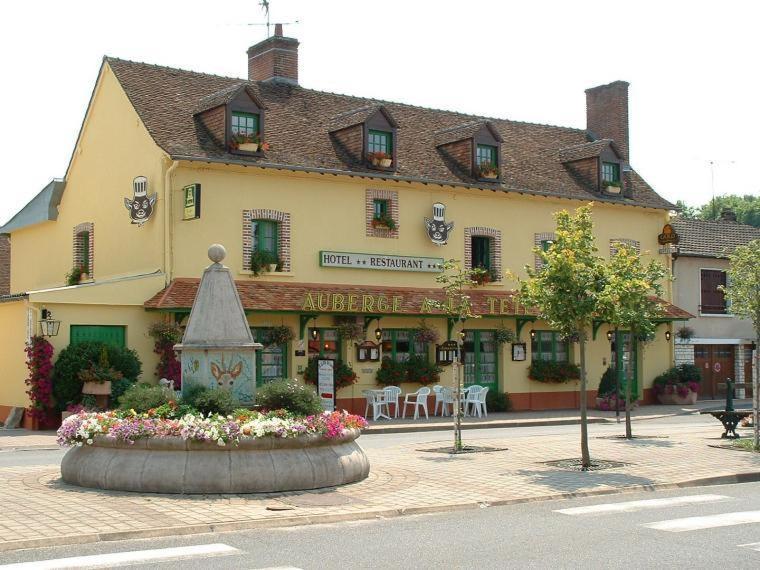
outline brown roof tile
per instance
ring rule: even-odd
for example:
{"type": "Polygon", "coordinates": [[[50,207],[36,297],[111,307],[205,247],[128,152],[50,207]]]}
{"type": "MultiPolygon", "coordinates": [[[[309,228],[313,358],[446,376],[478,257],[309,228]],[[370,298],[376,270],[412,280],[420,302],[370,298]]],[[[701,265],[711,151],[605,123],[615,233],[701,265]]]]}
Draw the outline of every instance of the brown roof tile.
{"type": "MultiPolygon", "coordinates": [[[[445,299],[440,289],[384,287],[380,286],[348,285],[301,283],[283,283],[250,281],[235,281],[244,309],[255,311],[279,311],[304,312],[304,301],[308,293],[313,294],[316,303],[318,294],[330,294],[357,295],[360,304],[362,295],[384,296],[390,299],[394,296],[399,296],[403,299],[396,314],[420,315],[424,299],[435,299],[441,301],[445,299]]],[[[501,316],[532,316],[538,314],[533,310],[517,303],[515,291],[496,292],[475,289],[469,293],[475,314],[501,316]]],[[[145,309],[164,310],[188,310],[192,306],[200,280],[196,278],[176,278],[163,290],[144,303],[145,309]]],[[[694,317],[678,307],[660,299],[665,313],[663,318],[678,320],[694,317]]],[[[441,314],[441,311],[433,310],[431,314],[441,314]]],[[[390,309],[384,313],[393,314],[390,309]]]]}
{"type": "Polygon", "coordinates": [[[679,255],[718,258],[727,258],[737,246],[746,244],[754,240],[760,239],[760,228],[731,221],[721,220],[704,220],[675,217],[670,222],[680,239],[677,249],[679,255]]]}
{"type": "Polygon", "coordinates": [[[252,82],[109,58],[104,61],[109,65],[156,143],[174,158],[232,162],[248,162],[275,168],[298,167],[350,173],[361,171],[368,176],[378,176],[450,184],[464,184],[458,175],[451,170],[435,147],[436,133],[459,127],[467,123],[489,121],[502,137],[501,156],[502,176],[499,186],[502,190],[586,200],[608,201],[670,210],[674,206],[659,196],[637,175],[632,176],[631,198],[608,198],[591,191],[573,177],[558,158],[559,149],[585,144],[587,140],[584,130],[472,116],[453,112],[310,90],[297,85],[252,82]],[[212,98],[227,89],[234,89],[244,82],[267,108],[265,137],[271,146],[265,157],[243,157],[231,154],[217,144],[194,119],[193,114],[205,98],[212,98]],[[335,118],[378,106],[387,110],[399,127],[396,172],[379,174],[356,165],[350,170],[333,146],[329,133],[335,129],[335,118]]]}
{"type": "Polygon", "coordinates": [[[600,139],[595,141],[560,149],[559,152],[559,159],[563,162],[570,162],[599,156],[607,147],[612,146],[616,153],[620,155],[613,143],[610,139],[600,139]]]}

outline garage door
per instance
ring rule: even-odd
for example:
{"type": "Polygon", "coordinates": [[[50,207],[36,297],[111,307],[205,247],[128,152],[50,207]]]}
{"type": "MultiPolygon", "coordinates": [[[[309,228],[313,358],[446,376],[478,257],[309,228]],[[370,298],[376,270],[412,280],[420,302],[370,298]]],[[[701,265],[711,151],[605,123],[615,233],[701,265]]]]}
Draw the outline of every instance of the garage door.
{"type": "Polygon", "coordinates": [[[70,325],[70,344],[75,344],[83,342],[92,341],[101,342],[115,346],[122,347],[126,347],[126,335],[125,326],[109,325],[70,325]]]}

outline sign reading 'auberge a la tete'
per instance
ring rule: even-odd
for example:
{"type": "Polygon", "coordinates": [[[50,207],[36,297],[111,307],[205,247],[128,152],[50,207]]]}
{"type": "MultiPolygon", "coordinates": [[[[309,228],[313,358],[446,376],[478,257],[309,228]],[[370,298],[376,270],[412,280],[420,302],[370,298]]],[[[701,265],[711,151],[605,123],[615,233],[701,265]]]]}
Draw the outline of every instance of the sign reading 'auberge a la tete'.
{"type": "Polygon", "coordinates": [[[381,254],[355,253],[328,251],[320,251],[320,265],[324,267],[383,270],[440,273],[443,262],[443,258],[436,258],[412,256],[401,256],[381,254]]]}

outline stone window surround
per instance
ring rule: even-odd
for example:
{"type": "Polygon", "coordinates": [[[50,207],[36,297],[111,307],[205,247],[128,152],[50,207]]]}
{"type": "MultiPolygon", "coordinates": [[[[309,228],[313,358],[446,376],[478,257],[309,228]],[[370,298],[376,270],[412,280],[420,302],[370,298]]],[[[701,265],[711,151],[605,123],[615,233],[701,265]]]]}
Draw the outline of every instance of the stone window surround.
{"type": "Polygon", "coordinates": [[[367,189],[365,193],[365,214],[366,236],[370,237],[389,238],[399,239],[399,213],[398,192],[393,190],[367,189]],[[372,221],[374,218],[374,200],[386,200],[388,203],[388,213],[395,223],[397,228],[391,230],[380,227],[372,227],[372,221]]]}
{"type": "Polygon", "coordinates": [[[610,256],[614,256],[617,252],[617,247],[614,246],[619,243],[625,244],[633,247],[636,253],[640,255],[640,241],[626,238],[612,238],[609,242],[609,246],[610,256]]]}
{"type": "Polygon", "coordinates": [[[90,222],[84,222],[77,225],[73,228],[72,253],[72,267],[82,263],[82,245],[78,235],[84,232],[88,232],[88,258],[87,263],[89,279],[94,279],[94,223],[90,222]]]}
{"type": "Polygon", "coordinates": [[[495,282],[499,282],[503,280],[502,271],[502,234],[500,230],[494,228],[480,227],[466,227],[464,230],[464,236],[465,240],[464,247],[465,269],[472,269],[472,237],[486,237],[491,239],[492,243],[492,247],[490,252],[491,262],[491,270],[496,276],[495,282]]]}
{"type": "MultiPolygon", "coordinates": [[[[534,247],[540,247],[543,241],[556,241],[556,236],[554,232],[545,232],[541,233],[534,233],[534,247]]],[[[538,255],[534,253],[534,267],[536,271],[540,270],[543,266],[542,260],[538,255]]]]}
{"type": "Polygon", "coordinates": [[[269,220],[278,222],[279,226],[278,230],[278,256],[281,264],[282,272],[289,272],[292,270],[291,261],[291,218],[290,213],[268,209],[253,209],[249,210],[243,210],[242,214],[243,222],[242,234],[243,240],[243,257],[242,255],[243,270],[250,270],[253,244],[252,225],[252,220],[269,220]]]}

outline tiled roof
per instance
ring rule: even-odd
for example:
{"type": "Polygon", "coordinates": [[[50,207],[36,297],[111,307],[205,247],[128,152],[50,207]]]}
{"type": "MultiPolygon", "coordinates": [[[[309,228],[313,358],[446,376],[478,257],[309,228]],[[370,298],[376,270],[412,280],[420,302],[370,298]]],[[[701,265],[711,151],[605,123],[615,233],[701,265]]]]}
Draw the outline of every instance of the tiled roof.
{"type": "Polygon", "coordinates": [[[610,139],[601,139],[599,140],[569,147],[563,148],[559,150],[559,159],[563,162],[570,162],[599,156],[607,147],[612,146],[616,153],[619,153],[610,139]]]}
{"type": "MultiPolygon", "coordinates": [[[[405,315],[418,315],[425,299],[445,300],[440,289],[410,288],[398,288],[375,286],[301,283],[285,283],[250,281],[235,281],[244,309],[255,311],[276,311],[309,312],[304,310],[304,300],[309,292],[316,299],[319,294],[330,294],[357,295],[360,300],[363,295],[392,297],[399,296],[403,299],[396,313],[389,310],[384,313],[405,315]]],[[[538,313],[516,302],[516,291],[499,292],[476,289],[469,293],[474,313],[486,316],[490,315],[497,316],[532,316],[538,313]],[[497,315],[491,312],[492,307],[496,307],[497,315]]],[[[145,309],[170,310],[189,310],[195,298],[200,280],[196,278],[176,278],[163,290],[144,303],[145,309]]],[[[664,319],[679,320],[693,318],[691,314],[678,307],[660,299],[664,310],[664,319]]],[[[441,311],[433,310],[432,314],[441,314],[441,311]]]]}
{"type": "Polygon", "coordinates": [[[671,210],[674,206],[656,194],[646,182],[633,172],[631,178],[631,196],[615,198],[602,196],[567,171],[558,157],[559,149],[587,143],[585,130],[481,117],[311,90],[295,85],[271,82],[253,82],[110,58],[104,61],[109,65],[156,143],[174,158],[181,159],[252,163],[275,168],[293,167],[351,173],[360,172],[364,175],[458,185],[484,186],[475,179],[463,181],[461,176],[449,168],[435,146],[436,133],[468,123],[490,121],[503,139],[501,150],[502,178],[499,185],[503,190],[584,200],[608,201],[671,210]],[[203,99],[244,82],[267,108],[265,137],[272,147],[264,157],[247,157],[231,154],[217,144],[193,115],[203,99]],[[357,165],[350,165],[343,161],[333,146],[329,133],[335,126],[336,117],[381,105],[393,118],[399,128],[396,172],[382,173],[357,165]]]}
{"type": "Polygon", "coordinates": [[[678,246],[678,255],[719,258],[727,258],[737,246],[746,244],[754,240],[760,239],[760,228],[731,221],[690,219],[681,217],[675,217],[669,221],[680,238],[678,246]]]}
{"type": "Polygon", "coordinates": [[[461,125],[455,127],[437,131],[434,133],[436,146],[471,138],[476,134],[484,127],[488,127],[498,142],[502,142],[501,135],[491,122],[482,120],[478,121],[474,121],[461,125]]]}
{"type": "Polygon", "coordinates": [[[391,124],[394,124],[393,118],[388,111],[379,104],[375,104],[341,113],[330,120],[328,127],[329,132],[333,132],[362,123],[373,115],[379,111],[383,111],[391,124]]]}
{"type": "Polygon", "coordinates": [[[248,90],[250,94],[255,96],[254,90],[249,89],[247,82],[242,81],[225,88],[200,99],[193,113],[199,113],[219,106],[231,102],[238,93],[243,89],[248,90]]]}

